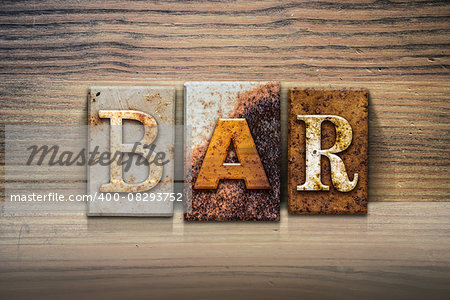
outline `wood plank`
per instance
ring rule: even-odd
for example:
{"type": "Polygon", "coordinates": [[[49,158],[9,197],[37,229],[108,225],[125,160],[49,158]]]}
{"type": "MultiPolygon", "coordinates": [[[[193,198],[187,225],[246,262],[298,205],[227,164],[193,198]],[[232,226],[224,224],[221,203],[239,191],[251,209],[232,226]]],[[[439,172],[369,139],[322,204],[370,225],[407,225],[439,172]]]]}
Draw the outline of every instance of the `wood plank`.
{"type": "Polygon", "coordinates": [[[292,78],[323,80],[343,78],[370,81],[374,79],[390,80],[394,77],[404,80],[445,79],[448,75],[449,4],[444,1],[401,1],[381,3],[368,1],[349,1],[345,3],[334,3],[325,1],[286,3],[279,1],[241,1],[219,5],[202,1],[147,4],[140,1],[129,2],[111,1],[106,8],[103,1],[89,1],[68,4],[63,1],[46,1],[34,7],[29,3],[5,1],[0,15],[1,31],[4,42],[1,46],[3,74],[61,79],[76,79],[87,78],[96,80],[100,77],[114,79],[120,74],[135,79],[158,77],[176,79],[189,74],[189,80],[232,78],[274,80],[292,78]]]}
{"type": "MultiPolygon", "coordinates": [[[[54,296],[69,298],[129,298],[131,289],[136,298],[186,298],[187,294],[197,299],[218,298],[278,298],[281,292],[287,297],[303,298],[444,299],[449,293],[450,262],[449,251],[450,208],[448,203],[376,203],[372,201],[448,201],[450,197],[449,153],[450,121],[450,3],[446,1],[303,1],[289,2],[268,0],[258,1],[109,1],[3,0],[0,13],[0,185],[5,188],[4,124],[87,124],[87,90],[91,85],[150,85],[162,82],[177,86],[176,124],[183,124],[182,82],[199,80],[278,80],[282,82],[282,200],[286,204],[287,124],[287,91],[288,87],[369,88],[369,215],[365,217],[307,217],[282,215],[278,224],[184,224],[180,213],[172,220],[126,219],[86,219],[84,204],[76,204],[59,211],[11,209],[0,203],[0,298],[24,298],[32,293],[35,298],[54,296]]],[[[86,183],[65,173],[61,178],[75,191],[84,191],[86,183]]],[[[35,188],[34,182],[11,182],[17,187],[35,188]]],[[[51,188],[62,183],[42,182],[51,188]]],[[[176,143],[180,146],[183,141],[181,132],[176,143]]]]}
{"type": "MultiPolygon", "coordinates": [[[[343,83],[327,85],[326,88],[368,88],[370,92],[369,121],[369,201],[448,201],[450,197],[450,176],[448,170],[450,155],[447,150],[450,145],[450,102],[448,98],[450,81],[446,83],[406,83],[402,82],[362,83],[343,83]]],[[[180,125],[184,123],[182,81],[154,81],[143,81],[97,82],[93,81],[71,82],[49,82],[30,87],[16,95],[18,86],[10,83],[0,83],[4,92],[0,96],[2,103],[3,124],[57,124],[76,125],[87,124],[87,88],[92,85],[143,85],[147,84],[158,85],[173,85],[177,86],[176,124],[180,125]]],[[[287,202],[286,184],[287,168],[287,91],[289,87],[297,86],[306,87],[325,87],[318,82],[283,82],[281,91],[282,157],[282,202],[287,202]]],[[[182,161],[183,154],[180,150],[183,143],[182,132],[176,134],[176,157],[178,162],[182,161]]],[[[67,184],[78,184],[73,181],[79,179],[71,168],[67,168],[67,173],[57,179],[69,177],[67,184]]],[[[4,155],[0,152],[0,161],[4,162],[4,155]]],[[[82,193],[86,190],[82,185],[78,191],[82,193]]],[[[17,154],[17,158],[23,159],[23,155],[17,154]]]]}
{"type": "MultiPolygon", "coordinates": [[[[194,1],[178,2],[108,1],[107,5],[100,0],[69,2],[56,0],[24,1],[2,1],[0,15],[0,124],[86,124],[87,109],[86,96],[88,87],[94,85],[149,85],[162,82],[178,85],[176,123],[183,124],[182,82],[197,80],[282,80],[282,156],[283,166],[282,191],[286,189],[286,134],[287,88],[294,86],[332,88],[367,88],[370,92],[369,121],[370,125],[369,142],[369,201],[446,201],[450,199],[449,151],[450,139],[450,72],[450,3],[446,1],[347,1],[343,2],[317,1],[284,2],[271,0],[222,2],[194,1]]],[[[4,162],[3,151],[0,151],[0,163],[4,162]]],[[[282,201],[286,201],[286,192],[282,193],[282,201]]],[[[5,186],[4,178],[0,178],[0,185],[5,186]]]]}
{"type": "Polygon", "coordinates": [[[113,299],[127,297],[132,290],[134,298],[155,298],[160,299],[187,298],[206,299],[213,295],[218,299],[237,298],[279,299],[279,295],[298,298],[395,299],[443,299],[449,293],[450,259],[450,203],[413,203],[369,203],[369,214],[365,216],[287,216],[287,207],[283,207],[281,223],[207,223],[184,223],[180,212],[171,219],[86,218],[81,206],[78,211],[44,214],[21,210],[8,210],[3,202],[0,206],[0,297],[5,298],[20,298],[31,293],[38,299],[53,296],[98,298],[113,299]]]}

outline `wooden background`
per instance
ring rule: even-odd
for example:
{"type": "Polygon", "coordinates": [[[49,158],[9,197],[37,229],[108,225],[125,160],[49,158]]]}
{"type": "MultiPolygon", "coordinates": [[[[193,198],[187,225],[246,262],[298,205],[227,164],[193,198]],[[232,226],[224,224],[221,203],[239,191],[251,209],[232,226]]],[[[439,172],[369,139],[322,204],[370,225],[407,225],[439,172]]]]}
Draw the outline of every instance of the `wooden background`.
{"type": "MultiPolygon", "coordinates": [[[[370,94],[369,217],[284,217],[280,224],[182,224],[179,214],[174,220],[126,219],[86,219],[83,212],[35,214],[5,212],[1,203],[0,224],[0,295],[23,296],[33,292],[36,297],[53,295],[118,297],[134,295],[144,297],[150,293],[159,299],[172,296],[206,298],[213,296],[257,296],[261,299],[293,295],[325,298],[383,296],[420,298],[430,293],[439,298],[449,292],[450,262],[449,248],[450,184],[449,160],[450,132],[450,58],[450,3],[443,1],[206,1],[33,1],[3,0],[0,5],[0,124],[60,124],[79,125],[87,123],[87,88],[92,85],[150,85],[154,83],[175,84],[178,88],[177,124],[183,124],[182,82],[190,80],[279,80],[283,82],[283,161],[286,162],[286,96],[288,87],[369,88],[370,94]]],[[[67,181],[82,188],[86,184],[67,181]]],[[[4,164],[5,156],[2,150],[0,161],[4,164]]]]}

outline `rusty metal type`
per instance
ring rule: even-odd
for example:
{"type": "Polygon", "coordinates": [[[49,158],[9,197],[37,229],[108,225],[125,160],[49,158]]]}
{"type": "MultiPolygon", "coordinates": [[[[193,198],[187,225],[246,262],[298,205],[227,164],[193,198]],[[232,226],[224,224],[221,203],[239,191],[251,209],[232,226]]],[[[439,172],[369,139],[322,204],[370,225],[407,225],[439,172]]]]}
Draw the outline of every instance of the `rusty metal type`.
{"type": "Polygon", "coordinates": [[[135,86],[133,87],[91,87],[89,94],[89,152],[99,152],[93,164],[88,165],[88,194],[94,197],[88,204],[88,215],[93,216],[171,216],[173,212],[173,201],[150,201],[153,195],[166,195],[174,192],[174,117],[175,87],[157,87],[135,86]],[[164,164],[158,164],[158,154],[164,156],[164,164]],[[131,198],[129,193],[143,193],[138,196],[134,194],[131,198]],[[100,163],[104,160],[107,162],[109,158],[109,163],[100,163]]]}
{"type": "MultiPolygon", "coordinates": [[[[142,145],[151,145],[155,140],[158,134],[158,129],[157,122],[153,116],[143,112],[128,110],[99,110],[98,114],[100,118],[110,118],[110,153],[136,153],[145,157],[148,163],[155,160],[156,153],[150,153],[149,149],[142,145]],[[123,119],[140,121],[144,127],[144,134],[140,144],[135,147],[133,144],[121,144],[123,134],[122,129],[123,123],[123,119]]],[[[147,178],[142,183],[126,182],[123,179],[123,165],[119,161],[121,156],[115,155],[110,165],[110,183],[100,185],[100,191],[112,193],[119,192],[144,192],[153,188],[160,182],[164,168],[160,165],[153,165],[149,170],[147,178]]]]}
{"type": "Polygon", "coordinates": [[[185,194],[188,205],[185,219],[191,221],[213,221],[243,220],[278,221],[280,216],[280,84],[276,82],[263,83],[257,82],[187,82],[185,86],[185,122],[186,126],[185,173],[186,177],[185,194]]]}
{"type": "Polygon", "coordinates": [[[217,189],[218,184],[220,179],[243,179],[247,189],[271,189],[259,156],[246,120],[244,119],[219,119],[208,147],[203,163],[196,181],[195,180],[194,189],[217,189]],[[231,144],[233,143],[238,162],[226,163],[227,151],[231,144]]]}
{"type": "Polygon", "coordinates": [[[367,214],[368,164],[368,90],[338,90],[291,89],[289,93],[289,105],[288,178],[289,214],[367,214]]]}

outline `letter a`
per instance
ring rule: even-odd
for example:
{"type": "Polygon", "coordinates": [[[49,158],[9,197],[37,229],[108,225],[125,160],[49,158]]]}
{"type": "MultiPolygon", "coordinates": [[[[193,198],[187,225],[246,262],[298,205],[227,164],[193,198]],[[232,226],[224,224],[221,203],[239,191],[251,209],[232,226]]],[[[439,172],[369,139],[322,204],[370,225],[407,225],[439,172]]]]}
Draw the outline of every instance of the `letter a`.
{"type": "Polygon", "coordinates": [[[216,189],[220,179],[244,179],[247,189],[270,189],[270,185],[267,178],[246,120],[244,119],[219,119],[213,134],[200,170],[199,174],[194,186],[195,189],[216,189]],[[239,163],[225,163],[228,148],[233,141],[239,163]]]}

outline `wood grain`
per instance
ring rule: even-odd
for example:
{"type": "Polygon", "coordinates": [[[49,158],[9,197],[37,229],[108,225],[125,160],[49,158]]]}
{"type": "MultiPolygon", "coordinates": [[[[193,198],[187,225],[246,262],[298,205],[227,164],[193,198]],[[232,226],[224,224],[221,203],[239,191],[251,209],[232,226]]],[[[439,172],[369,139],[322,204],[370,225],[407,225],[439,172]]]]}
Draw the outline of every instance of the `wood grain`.
{"type": "Polygon", "coordinates": [[[281,223],[185,223],[180,212],[172,219],[100,218],[86,218],[83,206],[71,212],[37,214],[19,207],[14,210],[5,203],[0,203],[0,299],[21,299],[31,295],[36,299],[46,298],[139,299],[312,299],[446,299],[450,291],[450,203],[411,203],[369,203],[369,214],[365,216],[288,216],[286,207],[282,208],[281,223]]]}
{"type": "MultiPolygon", "coordinates": [[[[272,1],[157,1],[150,3],[143,1],[76,1],[2,1],[0,15],[0,100],[1,124],[87,124],[87,88],[92,85],[150,85],[156,83],[174,84],[178,87],[177,124],[183,124],[181,85],[184,80],[283,80],[282,149],[283,173],[286,177],[286,93],[288,87],[368,88],[370,92],[370,156],[369,201],[446,201],[450,199],[449,153],[450,139],[450,78],[449,74],[450,4],[446,1],[304,1],[294,2],[272,1]]],[[[182,136],[177,136],[178,143],[182,142],[182,136]]],[[[3,150],[0,160],[4,164],[3,150]]]]}
{"type": "MultiPolygon", "coordinates": [[[[87,90],[92,85],[149,85],[162,82],[177,86],[177,124],[183,124],[182,82],[191,80],[282,80],[282,150],[284,193],[282,201],[286,201],[287,88],[291,87],[366,88],[370,91],[369,122],[369,201],[448,201],[450,197],[449,153],[450,139],[450,3],[446,1],[221,1],[36,1],[3,0],[0,5],[0,164],[4,173],[4,124],[87,124],[87,90]]],[[[85,218],[84,205],[63,206],[64,212],[10,210],[7,203],[0,203],[0,298],[46,298],[50,296],[69,298],[123,298],[133,295],[137,298],[243,298],[276,299],[285,298],[443,299],[449,294],[450,260],[449,253],[450,203],[371,203],[367,217],[287,217],[285,207],[279,224],[184,224],[180,215],[172,219],[85,218]]],[[[67,185],[78,191],[85,191],[86,182],[67,172],[59,181],[41,182],[49,187],[67,185]]],[[[17,187],[35,189],[37,182],[11,181],[17,187]]],[[[177,134],[177,144],[182,145],[182,134],[177,134]]]]}

